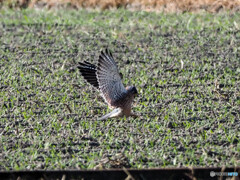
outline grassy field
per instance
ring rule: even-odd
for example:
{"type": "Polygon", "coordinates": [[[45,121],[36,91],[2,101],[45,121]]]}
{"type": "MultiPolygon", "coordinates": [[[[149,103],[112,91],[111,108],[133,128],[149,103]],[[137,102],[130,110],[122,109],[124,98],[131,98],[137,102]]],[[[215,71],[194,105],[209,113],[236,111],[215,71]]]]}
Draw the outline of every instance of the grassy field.
{"type": "Polygon", "coordinates": [[[193,14],[189,13],[168,15],[143,12],[131,12],[124,10],[97,12],[99,11],[37,11],[31,10],[13,11],[1,9],[0,14],[0,156],[0,170],[39,169],[70,169],[111,168],[123,167],[140,168],[193,166],[240,166],[240,28],[240,14],[220,14],[216,15],[206,14],[193,14]],[[97,122],[97,118],[110,111],[99,94],[84,81],[77,69],[77,62],[86,60],[96,64],[100,51],[108,46],[111,50],[123,75],[124,85],[135,85],[140,93],[134,104],[134,111],[141,116],[135,119],[112,119],[97,122]]]}

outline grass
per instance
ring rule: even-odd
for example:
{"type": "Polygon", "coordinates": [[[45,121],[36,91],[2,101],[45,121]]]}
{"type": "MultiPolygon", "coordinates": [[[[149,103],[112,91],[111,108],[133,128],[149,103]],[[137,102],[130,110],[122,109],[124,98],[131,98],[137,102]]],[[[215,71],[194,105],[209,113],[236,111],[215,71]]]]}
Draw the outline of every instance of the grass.
{"type": "Polygon", "coordinates": [[[0,149],[0,170],[39,169],[72,169],[111,168],[123,167],[140,168],[194,166],[239,166],[240,138],[239,128],[240,86],[240,63],[239,59],[240,35],[240,14],[193,14],[189,13],[181,14],[161,14],[142,12],[132,12],[124,10],[97,12],[99,11],[62,11],[28,10],[14,11],[2,9],[0,13],[0,80],[0,141],[2,145],[0,149]],[[95,121],[100,117],[110,111],[99,94],[85,82],[76,68],[77,62],[86,60],[96,64],[100,50],[106,47],[110,47],[124,77],[122,82],[126,85],[135,85],[141,95],[135,100],[134,111],[141,116],[135,119],[131,118],[111,119],[104,121],[95,121]]]}

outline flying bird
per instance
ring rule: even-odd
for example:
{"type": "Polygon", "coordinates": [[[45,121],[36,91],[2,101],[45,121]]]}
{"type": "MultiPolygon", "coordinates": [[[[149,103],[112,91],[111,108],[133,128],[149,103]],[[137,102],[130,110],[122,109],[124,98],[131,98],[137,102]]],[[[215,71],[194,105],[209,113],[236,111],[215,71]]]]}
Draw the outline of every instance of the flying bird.
{"type": "Polygon", "coordinates": [[[115,62],[111,52],[107,48],[105,51],[101,51],[98,61],[98,65],[96,66],[86,61],[80,62],[78,67],[84,79],[94,87],[100,91],[102,96],[108,105],[113,111],[109,113],[98,119],[99,120],[103,120],[108,118],[119,117],[123,117],[123,116],[127,117],[132,116],[137,117],[131,110],[132,103],[135,97],[138,93],[136,87],[132,86],[125,87],[122,83],[121,78],[116,62],[115,62]]]}

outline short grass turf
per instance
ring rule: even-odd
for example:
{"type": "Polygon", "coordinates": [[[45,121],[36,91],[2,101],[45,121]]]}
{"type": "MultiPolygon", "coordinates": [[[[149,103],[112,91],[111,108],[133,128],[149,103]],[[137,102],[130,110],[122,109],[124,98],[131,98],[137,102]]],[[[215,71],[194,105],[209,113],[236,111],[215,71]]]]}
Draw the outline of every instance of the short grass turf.
{"type": "Polygon", "coordinates": [[[30,10],[14,11],[3,9],[0,12],[0,142],[0,170],[39,169],[68,169],[119,168],[123,167],[132,168],[176,167],[189,166],[240,166],[240,160],[240,47],[240,14],[220,14],[216,15],[208,14],[161,14],[142,12],[132,12],[124,10],[108,11],[101,12],[95,11],[51,10],[30,10]],[[130,118],[109,119],[105,121],[97,121],[98,118],[110,111],[99,94],[83,80],[77,68],[77,63],[85,60],[96,64],[100,51],[106,47],[110,48],[123,76],[123,85],[136,85],[140,95],[135,100],[133,110],[140,116],[136,119],[130,118]]]}

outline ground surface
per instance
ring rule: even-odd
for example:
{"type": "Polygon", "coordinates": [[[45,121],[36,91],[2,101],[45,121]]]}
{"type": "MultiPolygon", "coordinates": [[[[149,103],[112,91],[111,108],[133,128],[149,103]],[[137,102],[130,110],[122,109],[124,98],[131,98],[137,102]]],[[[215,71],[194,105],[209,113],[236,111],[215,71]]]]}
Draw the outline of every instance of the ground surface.
{"type": "Polygon", "coordinates": [[[45,7],[49,9],[61,8],[78,9],[86,8],[95,9],[101,9],[103,10],[108,9],[125,8],[131,10],[140,10],[149,11],[173,13],[186,12],[198,12],[205,11],[209,12],[214,13],[225,11],[234,12],[239,12],[240,8],[240,0],[0,0],[0,8],[6,6],[12,8],[41,8],[45,7]]]}
{"type": "Polygon", "coordinates": [[[131,12],[123,10],[99,12],[75,11],[17,11],[1,10],[0,15],[0,126],[0,170],[13,169],[67,169],[90,168],[112,168],[123,167],[140,168],[194,166],[229,166],[240,165],[240,125],[239,121],[240,101],[240,29],[240,14],[228,15],[193,14],[169,15],[141,12],[131,12]],[[136,119],[111,119],[103,122],[95,120],[109,111],[99,94],[92,89],[83,79],[76,68],[77,62],[86,60],[96,64],[100,50],[108,46],[112,51],[124,77],[123,81],[125,85],[136,85],[140,94],[134,105],[134,110],[141,116],[136,119]]]}
{"type": "Polygon", "coordinates": [[[235,12],[239,12],[240,8],[240,0],[230,0],[232,1],[226,0],[30,0],[32,1],[26,0],[0,0],[0,8],[6,6],[13,8],[27,8],[25,7],[34,8],[41,8],[45,7],[49,9],[61,8],[78,9],[86,8],[95,9],[101,9],[103,10],[108,9],[125,8],[131,10],[138,10],[151,11],[172,13],[187,12],[198,12],[205,11],[209,12],[214,13],[225,11],[231,12],[231,13],[235,12]]]}

